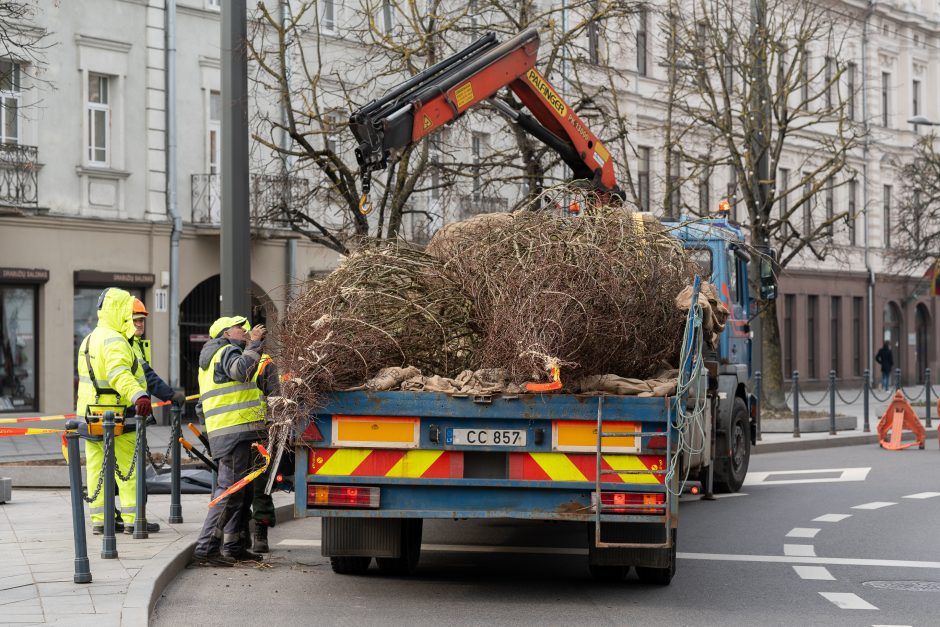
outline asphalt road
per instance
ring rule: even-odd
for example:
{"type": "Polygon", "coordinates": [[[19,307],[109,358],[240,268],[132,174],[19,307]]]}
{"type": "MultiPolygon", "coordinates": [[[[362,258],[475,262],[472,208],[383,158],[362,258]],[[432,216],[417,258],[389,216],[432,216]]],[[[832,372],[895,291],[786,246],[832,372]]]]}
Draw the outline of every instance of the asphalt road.
{"type": "Polygon", "coordinates": [[[206,625],[311,624],[331,625],[572,624],[666,625],[934,625],[940,622],[940,458],[936,440],[924,450],[889,452],[870,446],[768,454],[752,457],[748,484],[740,495],[714,501],[684,500],[680,507],[678,571],[670,587],[661,588],[640,584],[634,574],[619,584],[600,584],[591,580],[585,559],[586,534],[580,526],[492,521],[426,521],[422,557],[417,573],[409,578],[381,578],[374,566],[367,577],[336,576],[319,552],[320,520],[293,521],[271,530],[273,552],[268,568],[188,568],[167,588],[152,617],[155,625],[197,624],[206,625]]]}

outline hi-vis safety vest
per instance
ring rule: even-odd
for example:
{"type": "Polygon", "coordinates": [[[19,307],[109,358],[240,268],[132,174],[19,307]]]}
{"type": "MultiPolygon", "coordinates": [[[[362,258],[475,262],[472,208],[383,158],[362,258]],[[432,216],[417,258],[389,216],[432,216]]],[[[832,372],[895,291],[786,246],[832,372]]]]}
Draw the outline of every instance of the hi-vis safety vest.
{"type": "Polygon", "coordinates": [[[214,353],[207,368],[199,371],[200,400],[208,435],[212,437],[257,430],[263,425],[264,411],[262,394],[257,384],[256,375],[249,382],[229,381],[222,383],[215,383],[214,376],[216,367],[225,351],[234,348],[230,345],[224,345],[214,353]]]}
{"type": "Polygon", "coordinates": [[[151,365],[151,345],[150,340],[142,339],[134,336],[131,341],[135,355],[138,359],[151,365]]]}
{"type": "MultiPolygon", "coordinates": [[[[261,390],[259,380],[263,372],[273,361],[271,357],[267,354],[262,354],[261,358],[252,379],[252,380],[261,390]]],[[[262,391],[262,405],[261,403],[262,413],[266,415],[267,409],[266,396],[265,397],[262,391]]]]}
{"type": "Polygon", "coordinates": [[[77,369],[79,377],[78,394],[76,412],[79,416],[84,416],[88,405],[103,405],[127,408],[132,407],[139,396],[146,394],[147,384],[143,369],[126,339],[116,332],[98,327],[84,339],[79,348],[77,369]],[[108,372],[109,362],[114,367],[108,372]],[[122,388],[126,393],[121,394],[122,388]]]}

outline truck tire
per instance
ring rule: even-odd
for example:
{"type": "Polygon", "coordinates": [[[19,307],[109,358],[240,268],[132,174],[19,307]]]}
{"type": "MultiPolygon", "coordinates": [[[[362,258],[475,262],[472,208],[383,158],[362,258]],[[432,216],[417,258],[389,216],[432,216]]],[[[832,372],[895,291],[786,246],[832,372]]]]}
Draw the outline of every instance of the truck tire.
{"type": "Polygon", "coordinates": [[[719,438],[714,473],[715,492],[722,493],[730,493],[737,492],[743,484],[748,469],[750,453],[750,422],[747,407],[743,399],[736,397],[733,404],[731,418],[725,435],[719,438]]]}
{"type": "Polygon", "coordinates": [[[630,570],[631,566],[603,565],[589,565],[590,572],[594,580],[602,582],[616,582],[621,581],[626,578],[630,570]]]}
{"type": "Polygon", "coordinates": [[[676,544],[677,532],[674,528],[672,531],[672,546],[670,550],[669,562],[669,566],[665,568],[643,567],[636,566],[636,572],[640,582],[652,585],[665,586],[669,585],[676,572],[676,544]]]}
{"type": "Polygon", "coordinates": [[[364,575],[368,570],[372,559],[371,557],[349,556],[335,556],[330,558],[331,566],[334,573],[346,575],[364,575]]]}
{"type": "Polygon", "coordinates": [[[378,568],[382,574],[404,576],[413,574],[416,568],[420,558],[423,524],[423,519],[402,519],[401,524],[401,556],[396,558],[376,558],[378,568]]]}

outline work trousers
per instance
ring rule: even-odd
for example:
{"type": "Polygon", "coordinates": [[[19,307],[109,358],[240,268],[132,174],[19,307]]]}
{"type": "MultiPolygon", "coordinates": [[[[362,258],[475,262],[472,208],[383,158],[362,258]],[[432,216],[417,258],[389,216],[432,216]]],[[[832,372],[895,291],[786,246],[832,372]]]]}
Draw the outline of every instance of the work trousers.
{"type": "MultiPolygon", "coordinates": [[[[117,483],[118,489],[117,499],[120,503],[120,511],[123,522],[129,525],[135,521],[136,513],[136,476],[137,468],[134,473],[126,481],[115,475],[114,479],[117,483]]],[[[98,484],[99,476],[103,470],[104,460],[103,441],[85,440],[86,474],[86,481],[89,493],[93,492],[98,484]]],[[[130,469],[133,459],[136,440],[136,433],[132,432],[116,436],[114,440],[116,470],[126,473],[130,469]]],[[[89,505],[92,523],[103,524],[105,513],[104,485],[98,495],[89,505]]],[[[105,476],[104,481],[110,480],[105,476]]],[[[108,511],[109,516],[114,514],[108,511]]]]}
{"type": "MultiPolygon", "coordinates": [[[[251,492],[244,488],[219,501],[209,510],[195,548],[196,555],[207,555],[220,551],[227,554],[236,554],[246,547],[243,526],[248,514],[251,500],[251,492]]],[[[238,442],[229,453],[217,459],[219,468],[217,486],[212,498],[216,498],[235,483],[247,475],[251,467],[251,441],[238,442]]]]}
{"type": "MultiPolygon", "coordinates": [[[[275,510],[272,496],[264,493],[267,483],[271,474],[277,471],[270,465],[267,470],[253,481],[247,488],[252,490],[251,511],[251,518],[258,524],[272,527],[276,524],[275,510]]],[[[263,456],[256,449],[252,449],[252,467],[257,468],[262,466],[264,462],[263,456]]]]}

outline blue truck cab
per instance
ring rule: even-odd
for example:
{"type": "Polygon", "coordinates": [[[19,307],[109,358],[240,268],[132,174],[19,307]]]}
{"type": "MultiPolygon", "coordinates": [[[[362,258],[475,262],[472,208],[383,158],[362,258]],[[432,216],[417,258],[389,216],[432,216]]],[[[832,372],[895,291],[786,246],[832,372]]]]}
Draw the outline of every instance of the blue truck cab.
{"type": "Polygon", "coordinates": [[[597,579],[622,579],[632,566],[642,581],[667,585],[675,572],[679,494],[684,490],[737,491],[746,473],[753,430],[749,410],[748,257],[743,247],[743,233],[721,219],[688,225],[667,225],[702,267],[702,277],[714,282],[732,315],[716,352],[697,354],[692,350],[702,329],[695,309],[688,315],[678,390],[673,396],[652,397],[533,393],[472,397],[429,392],[332,392],[295,441],[295,515],[322,518],[321,550],[338,574],[357,575],[369,569],[374,558],[382,573],[406,574],[415,570],[420,554],[424,519],[500,518],[574,522],[588,526],[588,568],[597,579]]]}

